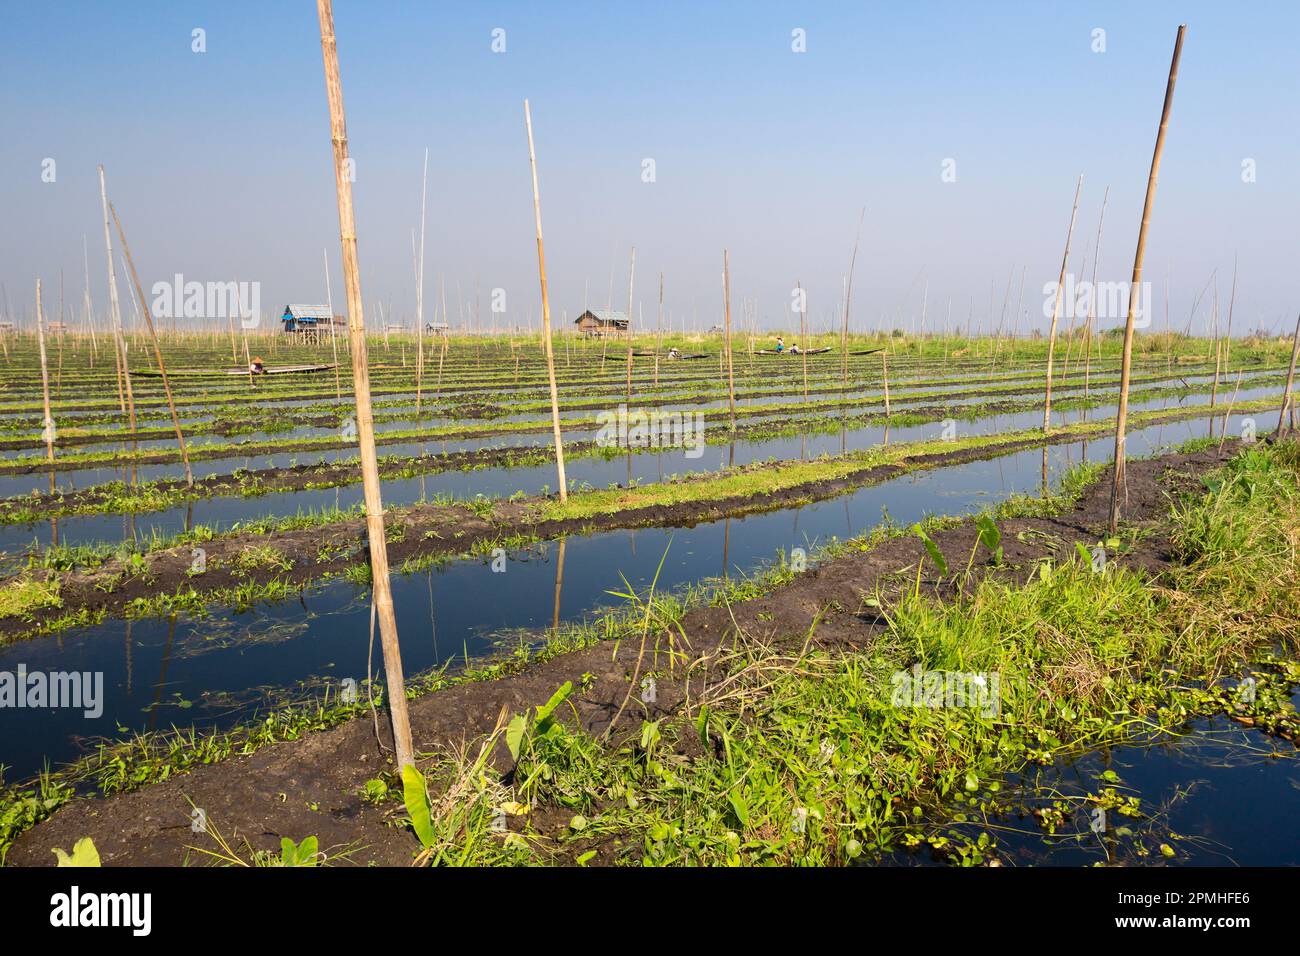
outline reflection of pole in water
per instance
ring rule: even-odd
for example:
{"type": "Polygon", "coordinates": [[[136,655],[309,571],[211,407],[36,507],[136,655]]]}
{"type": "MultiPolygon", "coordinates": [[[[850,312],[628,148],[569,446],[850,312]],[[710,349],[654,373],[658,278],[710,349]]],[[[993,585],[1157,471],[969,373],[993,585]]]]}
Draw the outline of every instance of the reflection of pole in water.
{"type": "Polygon", "coordinates": [[[156,687],[153,703],[150,709],[149,730],[152,731],[156,729],[157,717],[163,689],[166,679],[175,632],[177,616],[173,613],[169,620],[168,635],[162,658],[159,678],[156,687]]]}
{"type": "Polygon", "coordinates": [[[125,623],[125,664],[126,686],[127,696],[131,694],[133,678],[132,645],[131,640],[131,630],[132,622],[128,618],[125,623]]]}
{"type": "Polygon", "coordinates": [[[1042,468],[1041,472],[1042,490],[1042,495],[1044,498],[1048,497],[1048,446],[1044,444],[1042,456],[1042,468]]]}
{"type": "Polygon", "coordinates": [[[427,585],[429,601],[429,615],[433,648],[433,659],[435,667],[441,663],[437,640],[436,619],[434,609],[432,578],[432,570],[427,571],[427,585]]]}
{"type": "Polygon", "coordinates": [[[560,617],[562,586],[567,538],[562,536],[558,543],[558,548],[554,594],[554,606],[552,626],[553,634],[558,635],[560,617]]]}
{"type": "Polygon", "coordinates": [[[723,550],[722,575],[724,580],[728,580],[729,546],[729,535],[731,520],[729,516],[724,523],[724,537],[723,550]]]}
{"type": "Polygon", "coordinates": [[[734,467],[735,461],[735,441],[734,438],[729,442],[728,467],[734,467]]]}

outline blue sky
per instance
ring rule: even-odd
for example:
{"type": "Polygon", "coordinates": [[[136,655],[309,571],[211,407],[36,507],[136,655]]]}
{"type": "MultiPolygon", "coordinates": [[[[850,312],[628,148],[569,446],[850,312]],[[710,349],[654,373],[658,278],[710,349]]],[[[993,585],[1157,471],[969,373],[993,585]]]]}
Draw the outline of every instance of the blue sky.
{"type": "MultiPolygon", "coordinates": [[[[336,1],[336,25],[347,105],[367,322],[378,323],[377,302],[400,318],[414,311],[411,229],[418,226],[422,151],[430,148],[426,311],[445,276],[452,324],[472,308],[477,284],[485,323],[492,289],[505,289],[508,322],[537,324],[540,311],[522,99],[532,101],[553,317],[607,304],[626,308],[629,247],[637,246],[636,298],[652,323],[661,270],[674,326],[720,320],[722,249],[731,251],[734,319],[750,298],[766,328],[789,323],[790,289],[802,280],[817,328],[827,327],[840,296],[860,210],[867,208],[853,291],[855,328],[910,323],[927,285],[930,321],[977,319],[1000,311],[1008,277],[1026,271],[1023,328],[1044,327],[1042,284],[1056,280],[1076,176],[1086,176],[1070,270],[1091,259],[1103,189],[1110,187],[1098,278],[1127,280],[1176,26],[1189,25],[1146,257],[1160,326],[1167,275],[1174,327],[1186,327],[1192,302],[1216,268],[1225,313],[1234,255],[1241,259],[1235,330],[1291,324],[1296,310],[1300,76],[1290,48],[1300,22],[1296,4],[1122,3],[714,4],[672,3],[434,4],[336,1]],[[806,30],[807,53],[791,52],[793,29],[806,30]],[[492,30],[505,29],[506,53],[492,52],[492,30]],[[956,182],[942,182],[942,162],[956,160],[956,182]],[[1242,182],[1242,160],[1255,161],[1256,182],[1242,182]],[[1105,29],[1105,53],[1092,52],[1094,28],[1105,29]],[[644,159],[655,160],[655,182],[642,182],[644,159]]],[[[89,239],[92,300],[99,311],[107,300],[96,165],[102,163],[146,286],[179,272],[193,281],[260,281],[263,311],[324,298],[322,249],[329,252],[336,308],[342,303],[337,217],[317,21],[314,2],[5,3],[0,10],[0,275],[13,313],[29,312],[38,275],[56,311],[60,269],[69,303],[81,303],[83,234],[89,239]],[[206,31],[206,53],[191,52],[193,29],[206,31]],[[44,159],[56,160],[56,181],[41,181],[44,159]]]]}

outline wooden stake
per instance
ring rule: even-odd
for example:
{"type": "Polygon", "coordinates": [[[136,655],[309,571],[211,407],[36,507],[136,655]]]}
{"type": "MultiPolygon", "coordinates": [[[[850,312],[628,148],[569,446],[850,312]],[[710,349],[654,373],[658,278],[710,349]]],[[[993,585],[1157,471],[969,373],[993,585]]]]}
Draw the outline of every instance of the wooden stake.
{"type": "MultiPolygon", "coordinates": [[[[43,433],[47,449],[47,458],[52,467],[54,460],[54,426],[51,409],[50,390],[42,311],[42,301],[41,282],[39,277],[36,281],[36,316],[42,384],[43,408],[44,412],[43,433]]],[[[54,483],[53,470],[51,470],[51,482],[54,483]]]]}
{"type": "Polygon", "coordinates": [[[1130,287],[1122,356],[1120,391],[1117,418],[1109,528],[1111,535],[1117,533],[1120,516],[1120,490],[1124,481],[1125,447],[1132,351],[1135,326],[1135,307],[1140,287],[1147,232],[1154,201],[1159,169],[1174,92],[1186,24],[1181,24],[1178,29],[1168,77],[1161,118],[1150,168],[1130,287]]]}
{"type": "Polygon", "coordinates": [[[116,226],[131,277],[150,336],[155,357],[158,364],[166,399],[173,424],[184,469],[187,487],[193,487],[193,477],[188,457],[188,453],[179,418],[174,402],[154,323],[126,240],[123,227],[111,201],[108,207],[116,226]]]}
{"type": "Polygon", "coordinates": [[[533,190],[542,308],[542,319],[550,398],[560,500],[567,501],[567,487],[558,401],[558,393],[554,365],[551,324],[545,265],[539,190],[529,102],[525,98],[524,107],[533,190]]]}
{"type": "Polygon", "coordinates": [[[110,314],[113,330],[119,377],[118,387],[120,404],[127,413],[130,432],[134,439],[136,431],[136,419],[132,385],[130,375],[127,345],[124,333],[115,275],[115,267],[112,254],[109,221],[109,211],[106,193],[104,168],[101,164],[98,168],[100,182],[106,250],[108,283],[110,299],[110,314]]]}
{"type": "Polygon", "coordinates": [[[333,147],[345,287],[347,295],[355,401],[373,585],[373,597],[380,628],[389,709],[398,768],[414,765],[413,747],[388,564],[381,493],[374,436],[367,349],[349,166],[345,114],[331,0],[317,0],[317,5],[333,147]]]}
{"type": "Polygon", "coordinates": [[[733,435],[736,429],[735,418],[734,374],[732,361],[731,338],[731,323],[729,299],[729,256],[727,250],[724,250],[724,269],[723,273],[724,299],[725,344],[730,414],[730,429],[733,435]]]}
{"type": "Polygon", "coordinates": [[[1065,277],[1072,234],[1076,219],[1083,176],[1080,174],[1076,187],[1069,227],[1058,282],[1049,334],[1046,374],[1045,399],[1043,426],[1044,435],[1050,431],[1050,418],[1054,351],[1060,306],[1063,294],[1065,277]]]}
{"type": "Polygon", "coordinates": [[[1285,384],[1282,403],[1279,414],[1279,421],[1276,433],[1279,437],[1286,435],[1289,429],[1287,422],[1288,408],[1294,413],[1293,385],[1298,356],[1300,356],[1300,316],[1298,316],[1292,351],[1285,384]]]}

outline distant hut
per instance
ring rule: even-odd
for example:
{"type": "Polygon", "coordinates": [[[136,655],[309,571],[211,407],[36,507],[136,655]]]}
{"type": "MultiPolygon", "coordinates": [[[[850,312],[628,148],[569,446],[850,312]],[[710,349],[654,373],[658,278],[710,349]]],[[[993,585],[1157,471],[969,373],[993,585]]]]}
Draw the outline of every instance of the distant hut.
{"type": "Polygon", "coordinates": [[[328,305],[292,304],[286,306],[282,317],[283,331],[305,341],[314,342],[321,342],[324,335],[330,333],[331,327],[342,329],[345,325],[342,317],[333,315],[328,305]]]}
{"type": "Polygon", "coordinates": [[[587,310],[575,320],[575,325],[580,333],[588,337],[604,337],[626,335],[629,329],[629,320],[625,311],[587,310]]]}
{"type": "Polygon", "coordinates": [[[449,324],[445,322],[431,322],[425,324],[425,334],[441,336],[445,337],[449,335],[449,324]]]}

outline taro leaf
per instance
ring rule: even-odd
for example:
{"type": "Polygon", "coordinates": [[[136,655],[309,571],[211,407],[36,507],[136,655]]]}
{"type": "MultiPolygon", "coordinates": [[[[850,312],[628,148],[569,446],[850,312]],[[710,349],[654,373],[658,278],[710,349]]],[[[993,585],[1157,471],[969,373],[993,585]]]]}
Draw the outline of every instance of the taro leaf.
{"type": "Polygon", "coordinates": [[[566,681],[552,696],[547,703],[536,708],[536,731],[537,735],[543,735],[549,731],[553,722],[553,713],[558,706],[571,695],[573,687],[572,681],[566,681]]]}
{"type": "Polygon", "coordinates": [[[996,561],[1000,562],[1002,558],[1001,537],[995,521],[988,514],[982,514],[977,517],[975,522],[977,527],[980,541],[994,556],[996,561]]]}
{"type": "Polygon", "coordinates": [[[416,768],[408,764],[402,768],[403,790],[405,805],[414,830],[423,847],[428,848],[434,846],[434,834],[431,819],[431,810],[424,777],[416,768]]]}
{"type": "Polygon", "coordinates": [[[738,822],[743,826],[747,825],[749,817],[749,809],[744,799],[734,788],[728,795],[729,801],[734,814],[738,822]]]}
{"type": "Polygon", "coordinates": [[[513,759],[518,760],[524,736],[527,730],[528,721],[526,715],[521,714],[515,716],[510,722],[507,728],[506,735],[507,744],[513,759]]]}
{"type": "Polygon", "coordinates": [[[1075,541],[1076,549],[1081,561],[1086,565],[1091,565],[1093,559],[1091,550],[1082,542],[1075,541]]]}
{"type": "Polygon", "coordinates": [[[281,865],[285,867],[307,867],[316,866],[316,859],[318,851],[318,837],[309,835],[296,845],[293,840],[287,837],[283,837],[281,843],[282,850],[281,865]]]}
{"type": "Polygon", "coordinates": [[[933,540],[918,523],[912,526],[912,530],[922,541],[931,560],[938,570],[941,577],[948,575],[948,564],[941,551],[933,540]]]}
{"type": "Polygon", "coordinates": [[[100,867],[101,863],[99,855],[91,837],[83,837],[77,841],[70,856],[63,850],[55,847],[52,852],[56,855],[58,867],[100,867]]]}

